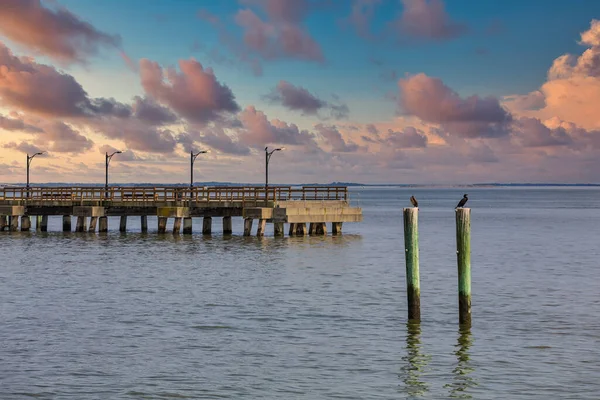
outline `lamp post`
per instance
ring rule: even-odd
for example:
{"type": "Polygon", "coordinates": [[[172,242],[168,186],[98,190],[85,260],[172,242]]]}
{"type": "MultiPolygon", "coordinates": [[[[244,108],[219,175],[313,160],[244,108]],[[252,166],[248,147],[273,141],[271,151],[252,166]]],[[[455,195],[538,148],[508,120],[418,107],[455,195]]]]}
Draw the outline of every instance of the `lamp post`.
{"type": "Polygon", "coordinates": [[[269,152],[268,147],[265,147],[265,206],[268,202],[268,183],[269,161],[272,155],[275,151],[281,151],[285,149],[285,147],[277,148],[274,149],[270,151],[269,152]]]}
{"type": "Polygon", "coordinates": [[[108,197],[108,174],[109,164],[112,158],[115,154],[120,154],[123,152],[116,150],[118,151],[114,151],[110,156],[106,151],[105,160],[105,199],[109,198],[108,197]]]}
{"type": "MultiPolygon", "coordinates": [[[[209,150],[205,150],[194,153],[194,151],[190,151],[190,193],[193,187],[194,177],[194,163],[197,157],[201,154],[209,153],[211,151],[209,150]]],[[[190,195],[191,197],[191,192],[190,195]]]]}
{"type": "Polygon", "coordinates": [[[29,192],[30,182],[30,166],[31,162],[35,156],[44,154],[46,152],[38,152],[30,156],[27,152],[27,166],[26,171],[27,179],[26,186],[27,196],[25,197],[29,198],[30,196],[29,192]]]}

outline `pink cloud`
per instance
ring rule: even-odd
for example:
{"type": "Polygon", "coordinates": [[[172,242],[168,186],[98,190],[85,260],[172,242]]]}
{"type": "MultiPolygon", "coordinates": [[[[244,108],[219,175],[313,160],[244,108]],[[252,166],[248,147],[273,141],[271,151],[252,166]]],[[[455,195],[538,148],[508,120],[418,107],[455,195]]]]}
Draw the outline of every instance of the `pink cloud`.
{"type": "Polygon", "coordinates": [[[50,9],[43,6],[40,0],[3,0],[0,9],[0,32],[11,40],[26,46],[36,51],[64,62],[83,62],[91,55],[96,54],[101,47],[119,47],[121,38],[102,32],[64,8],[50,9]]]}
{"type": "Polygon", "coordinates": [[[453,21],[446,12],[443,0],[401,0],[404,8],[399,18],[392,22],[392,26],[396,28],[400,34],[419,39],[442,40],[452,39],[462,35],[467,31],[466,25],[459,23],[453,21]]]}
{"type": "Polygon", "coordinates": [[[178,117],[168,108],[161,105],[152,99],[146,97],[134,96],[132,108],[133,116],[138,119],[153,125],[160,125],[174,123],[178,121],[178,117]]]}
{"type": "Polygon", "coordinates": [[[146,93],[161,103],[168,106],[180,115],[190,121],[198,123],[205,123],[216,120],[225,114],[237,112],[239,107],[231,90],[225,85],[219,82],[211,68],[204,68],[200,63],[193,59],[179,61],[180,72],[172,68],[164,70],[158,63],[145,59],[141,59],[140,66],[141,83],[146,93]]]}
{"type": "Polygon", "coordinates": [[[266,145],[271,144],[309,145],[314,144],[314,139],[312,134],[305,130],[301,130],[294,124],[289,124],[283,121],[276,119],[269,121],[264,113],[258,110],[253,106],[248,106],[239,114],[239,118],[243,126],[239,134],[239,138],[240,142],[246,145],[260,148],[266,145]]]}
{"type": "Polygon", "coordinates": [[[335,125],[316,124],[315,129],[325,140],[328,146],[330,146],[332,152],[355,152],[359,150],[359,146],[356,144],[345,140],[342,135],[338,129],[335,125]]]}
{"type": "Polygon", "coordinates": [[[370,26],[373,18],[375,7],[381,4],[381,0],[354,0],[351,6],[351,14],[345,19],[342,22],[353,27],[358,35],[364,38],[372,39],[373,35],[370,30],[370,26]]]}
{"type": "Polygon", "coordinates": [[[332,117],[336,119],[342,119],[348,117],[349,111],[347,105],[339,102],[339,98],[335,97],[338,102],[334,103],[323,100],[314,95],[304,88],[292,84],[282,79],[275,88],[268,94],[263,97],[268,101],[279,104],[293,111],[301,111],[303,115],[317,115],[322,110],[327,110],[332,117]]]}
{"type": "Polygon", "coordinates": [[[410,148],[425,148],[428,142],[427,137],[424,132],[413,127],[408,127],[401,131],[396,131],[388,130],[388,135],[384,141],[386,145],[403,149],[410,148]]]}
{"type": "Polygon", "coordinates": [[[7,118],[1,115],[0,116],[0,129],[8,131],[22,131],[30,133],[35,133],[43,131],[38,127],[25,123],[24,119],[16,118],[7,118]]]}
{"type": "Polygon", "coordinates": [[[29,154],[33,154],[38,153],[43,151],[42,149],[34,144],[26,142],[22,142],[18,143],[14,142],[10,142],[2,145],[3,148],[8,149],[15,150],[24,153],[29,154]]]}

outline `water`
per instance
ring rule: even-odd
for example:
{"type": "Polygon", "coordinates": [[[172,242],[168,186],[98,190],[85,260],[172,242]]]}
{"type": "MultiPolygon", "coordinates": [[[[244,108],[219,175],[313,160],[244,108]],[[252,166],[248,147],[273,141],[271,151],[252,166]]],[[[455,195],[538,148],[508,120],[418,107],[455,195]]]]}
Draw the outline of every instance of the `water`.
{"type": "MultiPolygon", "coordinates": [[[[61,220],[50,218],[50,233],[0,233],[0,399],[220,399],[401,399],[405,398],[542,399],[597,399],[600,392],[600,322],[599,273],[600,188],[469,189],[472,225],[473,328],[465,333],[458,328],[454,208],[465,189],[418,189],[370,188],[353,190],[352,199],[363,207],[365,222],[345,225],[341,237],[274,238],[269,226],[266,238],[242,237],[241,217],[234,221],[234,237],[220,236],[220,220],[215,218],[212,238],[114,232],[107,235],[59,233],[61,220]],[[401,211],[413,193],[420,203],[422,325],[407,325],[401,211]]],[[[118,219],[110,220],[111,229],[118,228],[118,219]]]]}

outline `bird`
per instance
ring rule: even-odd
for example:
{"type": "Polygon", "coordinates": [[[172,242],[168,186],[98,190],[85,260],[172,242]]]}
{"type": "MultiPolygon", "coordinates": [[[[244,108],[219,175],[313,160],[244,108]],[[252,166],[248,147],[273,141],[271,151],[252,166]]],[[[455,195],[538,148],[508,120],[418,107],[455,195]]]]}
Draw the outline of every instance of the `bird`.
{"type": "Polygon", "coordinates": [[[467,194],[464,194],[463,198],[461,199],[456,207],[457,208],[461,208],[465,205],[468,200],[467,194]]]}
{"type": "Polygon", "coordinates": [[[415,208],[418,208],[418,203],[417,199],[413,196],[411,196],[410,199],[410,201],[415,208]]]}

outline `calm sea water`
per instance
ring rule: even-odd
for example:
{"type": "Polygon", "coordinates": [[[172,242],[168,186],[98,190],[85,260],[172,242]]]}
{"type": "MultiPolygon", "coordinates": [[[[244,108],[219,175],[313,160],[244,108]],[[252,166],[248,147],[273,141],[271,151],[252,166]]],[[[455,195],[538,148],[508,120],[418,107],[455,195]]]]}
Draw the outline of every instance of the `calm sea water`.
{"type": "MultiPolygon", "coordinates": [[[[364,223],[344,225],[344,235],[337,237],[274,238],[269,225],[266,238],[242,237],[242,218],[234,222],[234,236],[223,238],[219,219],[213,219],[213,237],[138,234],[139,226],[132,220],[130,233],[118,234],[118,219],[111,219],[109,235],[61,233],[59,218],[50,219],[50,233],[0,233],[0,399],[221,399],[402,399],[406,398],[541,399],[598,399],[600,395],[600,194],[599,188],[469,189],[472,226],[473,329],[461,332],[458,327],[454,208],[465,189],[418,189],[372,188],[352,190],[353,201],[364,209],[364,223]],[[422,325],[407,326],[401,210],[413,193],[420,203],[422,325]]],[[[201,231],[200,219],[194,231],[201,231]]]]}

